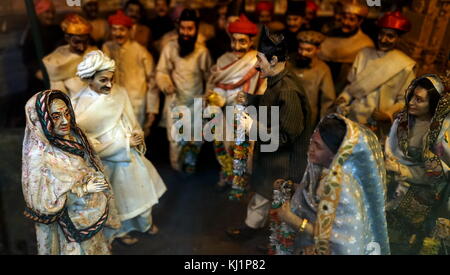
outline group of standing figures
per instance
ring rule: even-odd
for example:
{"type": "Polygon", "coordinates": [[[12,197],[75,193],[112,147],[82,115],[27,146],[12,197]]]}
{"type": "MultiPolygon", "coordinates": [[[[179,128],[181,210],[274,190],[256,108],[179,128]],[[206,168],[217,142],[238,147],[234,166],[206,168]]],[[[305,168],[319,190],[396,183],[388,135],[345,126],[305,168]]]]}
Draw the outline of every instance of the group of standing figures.
{"type": "MultiPolygon", "coordinates": [[[[449,172],[450,168],[450,87],[448,75],[427,74],[416,78],[416,62],[395,47],[402,34],[410,31],[411,23],[398,11],[385,13],[378,21],[378,40],[375,44],[360,28],[368,12],[367,7],[353,1],[345,1],[333,23],[315,31],[312,24],[302,24],[309,3],[293,0],[287,11],[287,28],[274,32],[273,22],[252,23],[244,14],[228,17],[224,25],[231,47],[215,61],[211,58],[197,12],[187,8],[180,12],[176,31],[169,32],[162,38],[158,64],[136,36],[143,33],[129,8],[108,17],[111,40],[103,44],[102,51],[88,44],[92,37],[92,24],[79,15],[68,15],[61,25],[68,45],[59,47],[43,59],[53,88],[34,94],[25,106],[26,126],[23,147],[22,183],[26,206],[25,215],[35,221],[39,254],[109,254],[115,239],[131,246],[139,240],[127,234],[133,230],[157,235],[158,229],[152,218],[152,208],[166,191],[165,184],[152,164],[145,156],[145,139],[159,112],[159,91],[165,94],[163,117],[170,146],[170,162],[173,169],[182,173],[194,173],[202,141],[176,140],[171,130],[181,117],[173,109],[181,106],[195,112],[197,99],[203,99],[205,105],[220,110],[233,106],[235,112],[214,125],[229,125],[236,133],[235,141],[224,141],[218,130],[214,134],[214,147],[221,169],[217,190],[230,190],[229,199],[240,200],[251,189],[254,193],[248,204],[246,218],[241,226],[227,229],[226,233],[234,240],[250,239],[258,230],[270,225],[267,250],[271,254],[446,254],[450,236],[449,172]],[[254,128],[267,133],[278,132],[278,148],[271,153],[262,149],[269,141],[249,138],[254,128]],[[279,120],[273,121],[264,115],[250,116],[244,107],[252,107],[258,112],[266,107],[279,107],[279,120]]],[[[261,0],[257,7],[260,19],[274,8],[261,0]]],[[[40,0],[36,11],[41,15],[52,8],[50,0],[40,0]]],[[[203,125],[192,117],[191,132],[203,125]]],[[[210,122],[219,119],[211,115],[210,122]]]]}

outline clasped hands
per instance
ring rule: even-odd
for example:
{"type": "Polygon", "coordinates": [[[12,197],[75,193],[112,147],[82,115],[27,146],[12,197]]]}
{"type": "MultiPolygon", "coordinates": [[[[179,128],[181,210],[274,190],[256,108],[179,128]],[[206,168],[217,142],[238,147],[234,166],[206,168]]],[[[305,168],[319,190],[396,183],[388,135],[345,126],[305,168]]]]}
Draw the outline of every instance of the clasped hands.
{"type": "Polygon", "coordinates": [[[134,131],[131,136],[130,139],[130,146],[132,147],[136,147],[140,145],[144,144],[144,136],[142,132],[138,131],[134,131]]]}
{"type": "Polygon", "coordinates": [[[95,193],[102,192],[110,188],[109,187],[109,186],[103,175],[99,174],[95,173],[97,174],[92,174],[88,175],[87,179],[87,183],[84,185],[83,190],[86,193],[95,193]]]}

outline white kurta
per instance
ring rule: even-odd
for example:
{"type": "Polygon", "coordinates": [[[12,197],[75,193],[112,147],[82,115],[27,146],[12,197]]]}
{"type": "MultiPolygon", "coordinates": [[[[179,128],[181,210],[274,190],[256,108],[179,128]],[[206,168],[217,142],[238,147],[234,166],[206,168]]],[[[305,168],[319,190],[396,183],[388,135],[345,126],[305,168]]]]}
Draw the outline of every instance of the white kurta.
{"type": "Polygon", "coordinates": [[[365,48],[357,56],[348,77],[349,84],[346,87],[341,95],[346,101],[345,105],[348,105],[349,117],[353,120],[363,124],[367,124],[375,110],[381,111],[387,113],[392,118],[393,114],[399,111],[404,107],[405,93],[409,85],[415,77],[415,61],[399,50],[392,50],[388,52],[384,52],[378,51],[374,48],[365,48]]]}
{"type": "Polygon", "coordinates": [[[105,171],[111,182],[115,196],[120,219],[124,221],[134,218],[149,211],[155,205],[166,190],[165,184],[152,164],[144,155],[145,148],[130,148],[130,137],[134,131],[142,131],[135,119],[130,101],[124,89],[115,86],[110,95],[101,95],[93,91],[88,87],[80,92],[78,96],[72,99],[78,124],[85,132],[105,166],[105,171]]]}
{"type": "Polygon", "coordinates": [[[121,46],[112,40],[103,44],[103,52],[116,62],[116,70],[115,75],[116,83],[127,91],[130,100],[135,114],[142,128],[145,121],[146,114],[150,113],[157,114],[159,111],[159,93],[156,87],[154,74],[155,74],[153,57],[145,48],[135,41],[129,41],[121,46]]]}
{"type": "MultiPolygon", "coordinates": [[[[183,57],[179,57],[179,46],[177,40],[172,40],[163,48],[157,67],[156,82],[160,90],[165,91],[169,85],[173,85],[176,89],[175,94],[167,96],[164,108],[164,116],[163,118],[167,128],[168,138],[171,143],[171,159],[172,167],[178,169],[178,159],[180,152],[180,148],[173,139],[170,133],[170,130],[174,122],[172,118],[171,111],[173,107],[182,105],[187,107],[191,110],[192,116],[194,113],[194,98],[202,98],[205,91],[205,84],[208,79],[212,62],[209,52],[204,45],[197,43],[193,52],[187,56],[183,57]]],[[[202,127],[193,123],[192,134],[194,127],[202,127]]]]}
{"type": "Polygon", "coordinates": [[[77,68],[78,64],[82,62],[84,56],[88,53],[98,49],[95,47],[88,47],[84,54],[82,55],[77,54],[70,51],[70,45],[65,45],[59,47],[50,54],[43,58],[43,62],[47,70],[50,82],[51,89],[59,90],[65,93],[71,97],[75,96],[80,91],[87,85],[76,76],[77,68]]]}

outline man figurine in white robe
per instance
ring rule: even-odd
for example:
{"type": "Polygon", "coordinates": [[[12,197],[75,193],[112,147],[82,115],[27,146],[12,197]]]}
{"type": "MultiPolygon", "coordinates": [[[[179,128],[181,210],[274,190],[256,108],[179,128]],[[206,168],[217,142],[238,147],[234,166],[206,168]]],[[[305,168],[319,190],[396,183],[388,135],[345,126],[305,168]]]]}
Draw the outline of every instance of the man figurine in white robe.
{"type": "Polygon", "coordinates": [[[57,49],[50,54],[43,58],[43,62],[47,70],[49,76],[51,88],[62,91],[69,96],[75,96],[85,85],[76,75],[77,65],[82,61],[85,54],[97,49],[96,47],[88,45],[89,41],[89,36],[91,32],[92,28],[89,22],[81,16],[74,14],[70,14],[65,18],[61,24],[61,28],[65,34],[65,38],[68,44],[57,48],[57,49]]]}
{"type": "MultiPolygon", "coordinates": [[[[259,74],[255,67],[257,60],[256,56],[257,51],[253,49],[254,37],[258,31],[257,25],[251,22],[245,15],[241,15],[239,19],[229,24],[228,28],[228,32],[231,36],[231,45],[232,51],[225,53],[218,59],[217,64],[212,67],[205,97],[209,104],[221,108],[225,106],[234,106],[245,103],[241,99],[245,100],[245,94],[262,94],[267,86],[266,80],[260,79],[259,74]]],[[[225,129],[218,134],[214,143],[216,152],[216,156],[221,166],[221,174],[217,189],[222,190],[226,188],[228,183],[233,182],[233,161],[235,142],[226,140],[224,135],[225,129]]],[[[227,120],[224,116],[223,121],[224,126],[227,120]]],[[[234,125],[227,125],[232,127],[234,125]]]]}
{"type": "Polygon", "coordinates": [[[102,161],[105,167],[105,172],[110,180],[115,195],[117,207],[122,224],[121,230],[105,231],[107,238],[111,241],[116,237],[126,244],[133,244],[138,240],[126,234],[131,231],[147,232],[154,235],[158,230],[152,221],[151,210],[166,190],[166,186],[150,161],[146,159],[144,155],[146,150],[143,133],[134,115],[131,103],[125,90],[119,86],[112,84],[115,67],[114,61],[110,59],[100,51],[96,51],[87,55],[79,65],[77,75],[88,83],[88,86],[72,99],[79,126],[84,130],[102,161]]]}
{"type": "Polygon", "coordinates": [[[313,125],[316,125],[330,110],[336,98],[335,90],[331,72],[327,64],[321,60],[317,56],[320,51],[320,46],[326,37],[319,32],[313,31],[302,31],[297,35],[298,45],[298,50],[296,58],[292,61],[289,64],[290,69],[300,78],[311,106],[311,114],[313,125]]]}
{"type": "Polygon", "coordinates": [[[329,64],[332,73],[335,85],[336,92],[339,96],[346,84],[347,76],[356,57],[360,50],[369,47],[374,47],[374,43],[361,29],[361,25],[369,13],[367,5],[360,3],[360,0],[349,0],[342,3],[343,9],[341,16],[341,26],[340,28],[330,32],[325,40],[321,45],[321,50],[318,57],[329,64]]]}
{"type": "MultiPolygon", "coordinates": [[[[170,144],[170,159],[172,168],[178,171],[183,171],[192,173],[195,169],[198,154],[200,150],[202,141],[187,141],[183,144],[175,141],[171,134],[171,129],[177,114],[172,114],[172,109],[177,106],[185,106],[190,109],[192,114],[194,113],[194,99],[199,98],[201,99],[205,90],[205,84],[209,77],[212,61],[209,52],[205,46],[197,41],[199,20],[195,11],[190,9],[184,9],[179,20],[178,35],[178,39],[170,41],[163,49],[157,67],[156,82],[160,90],[166,94],[166,99],[163,118],[166,124],[168,137],[170,144]],[[181,154],[182,151],[186,153],[181,154]]],[[[202,127],[202,124],[192,125],[191,133],[194,133],[194,127],[202,127]]]]}
{"type": "Polygon", "coordinates": [[[154,73],[155,74],[153,57],[146,49],[137,42],[130,39],[130,32],[133,22],[131,18],[125,15],[122,11],[118,11],[115,15],[110,16],[108,20],[111,26],[112,41],[106,42],[103,46],[103,52],[116,62],[117,70],[115,76],[116,83],[127,91],[129,97],[135,114],[140,125],[147,136],[156,116],[159,112],[159,93],[156,87],[154,73]]]}
{"type": "Polygon", "coordinates": [[[401,34],[409,31],[411,27],[410,22],[399,12],[387,12],[378,22],[379,29],[377,48],[364,48],[358,55],[348,76],[349,83],[339,97],[337,101],[340,111],[351,119],[355,121],[368,126],[373,129],[379,138],[383,139],[389,134],[389,130],[394,118],[393,115],[404,108],[405,92],[411,82],[415,77],[416,62],[405,54],[395,48],[401,34]]]}

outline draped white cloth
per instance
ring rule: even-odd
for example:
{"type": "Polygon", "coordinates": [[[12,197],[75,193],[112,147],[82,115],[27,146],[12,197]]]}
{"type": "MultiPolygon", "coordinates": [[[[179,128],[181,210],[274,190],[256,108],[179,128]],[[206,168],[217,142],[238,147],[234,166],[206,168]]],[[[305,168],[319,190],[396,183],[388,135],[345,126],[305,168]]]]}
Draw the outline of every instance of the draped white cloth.
{"type": "Polygon", "coordinates": [[[90,52],[98,49],[93,46],[88,47],[84,54],[82,55],[77,54],[70,51],[70,45],[59,46],[55,51],[44,57],[43,62],[46,68],[50,81],[51,89],[59,90],[65,93],[71,97],[73,97],[87,85],[80,79],[76,75],[78,63],[82,62],[84,56],[90,52]]]}
{"type": "MultiPolygon", "coordinates": [[[[28,102],[25,108],[27,119],[23,144],[22,173],[22,186],[24,198],[28,208],[41,215],[51,215],[59,212],[66,208],[73,223],[79,229],[88,228],[97,222],[105,212],[108,202],[107,191],[98,193],[84,194],[81,198],[77,195],[86,178],[93,174],[100,175],[86,157],[84,158],[64,151],[51,144],[46,137],[39,121],[35,106],[37,96],[35,95],[28,102]]],[[[42,255],[57,254],[65,255],[98,254],[110,254],[109,249],[101,231],[89,239],[80,243],[68,241],[59,225],[55,222],[49,225],[36,222],[36,229],[38,254],[42,255]]]]}
{"type": "Polygon", "coordinates": [[[88,87],[80,92],[78,96],[72,99],[79,126],[84,130],[105,166],[105,170],[113,188],[120,219],[124,221],[134,218],[148,211],[155,205],[166,190],[166,186],[151,162],[144,156],[145,146],[130,148],[130,138],[133,132],[142,131],[135,117],[131,103],[125,90],[115,85],[109,95],[101,95],[95,92],[88,87]]]}
{"type": "Polygon", "coordinates": [[[364,48],[357,56],[348,77],[349,84],[346,87],[340,97],[347,99],[345,105],[348,105],[350,118],[360,123],[367,124],[370,117],[375,110],[386,112],[392,118],[393,114],[401,110],[404,106],[405,93],[408,86],[415,77],[415,72],[416,62],[399,50],[392,50],[388,52],[383,52],[379,51],[374,48],[364,48]]]}

